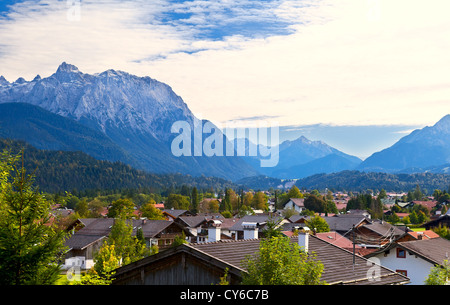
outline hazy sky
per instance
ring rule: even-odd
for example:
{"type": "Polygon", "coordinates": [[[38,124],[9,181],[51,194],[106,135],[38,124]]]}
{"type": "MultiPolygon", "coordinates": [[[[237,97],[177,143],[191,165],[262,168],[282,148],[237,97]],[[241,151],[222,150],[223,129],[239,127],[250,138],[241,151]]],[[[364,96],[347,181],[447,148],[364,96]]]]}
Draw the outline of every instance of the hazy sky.
{"type": "Polygon", "coordinates": [[[446,0],[237,0],[121,0],[64,1],[50,0],[17,1],[1,0],[0,5],[0,74],[11,82],[21,76],[30,81],[38,74],[44,77],[51,75],[63,61],[73,64],[86,73],[97,73],[112,68],[143,76],[149,76],[170,85],[198,117],[208,119],[219,125],[233,120],[254,122],[260,119],[292,127],[288,130],[308,130],[311,140],[320,139],[345,152],[363,157],[390,145],[413,129],[433,124],[450,112],[450,1],[446,0]],[[365,126],[362,132],[355,132],[354,126],[365,126]]]}

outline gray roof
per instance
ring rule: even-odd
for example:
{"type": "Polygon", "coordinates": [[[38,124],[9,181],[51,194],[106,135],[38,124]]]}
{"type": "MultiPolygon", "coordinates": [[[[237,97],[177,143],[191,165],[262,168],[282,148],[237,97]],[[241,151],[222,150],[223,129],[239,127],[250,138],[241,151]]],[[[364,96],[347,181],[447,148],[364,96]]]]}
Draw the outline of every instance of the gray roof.
{"type": "MultiPolygon", "coordinates": [[[[321,279],[329,284],[358,285],[377,285],[402,284],[410,282],[408,278],[385,267],[379,265],[379,277],[374,280],[367,277],[373,274],[371,271],[374,265],[366,259],[360,256],[355,256],[350,252],[318,238],[310,235],[309,242],[310,253],[314,253],[317,260],[321,262],[324,266],[321,279]],[[352,263],[355,258],[355,264],[352,263]]],[[[222,240],[217,242],[196,244],[185,244],[161,252],[120,268],[116,270],[116,275],[120,278],[125,278],[136,273],[136,270],[143,270],[166,259],[172,260],[171,257],[182,253],[189,253],[209,264],[216,267],[227,268],[234,274],[238,276],[243,272],[246,272],[243,262],[248,256],[253,256],[258,252],[261,239],[252,239],[250,240],[222,240]]],[[[297,237],[290,238],[292,243],[298,243],[297,237]]]]}
{"type": "Polygon", "coordinates": [[[220,218],[210,217],[212,216],[208,217],[203,215],[199,215],[195,216],[182,216],[178,217],[178,222],[181,221],[181,223],[188,227],[193,228],[200,226],[202,223],[208,220],[213,219],[218,219],[220,218]]]}
{"type": "MultiPolygon", "coordinates": [[[[369,271],[373,264],[369,262],[364,258],[360,256],[355,256],[355,263],[353,266],[353,253],[318,238],[314,236],[310,236],[309,241],[309,246],[310,252],[315,253],[317,259],[324,265],[324,270],[321,279],[325,281],[329,284],[375,285],[386,284],[402,284],[409,281],[408,278],[384,267],[380,266],[380,279],[371,282],[368,278],[369,271]]],[[[224,240],[217,242],[209,243],[193,244],[189,245],[194,248],[210,255],[210,256],[225,262],[236,268],[244,269],[243,262],[248,255],[254,255],[259,249],[260,239],[254,239],[252,240],[242,240],[234,241],[224,240]]],[[[297,244],[298,238],[293,236],[290,241],[297,244]]]]}
{"type": "Polygon", "coordinates": [[[397,239],[398,238],[404,235],[406,232],[391,224],[384,221],[373,221],[369,224],[366,224],[362,226],[376,233],[381,236],[392,236],[397,239]]]}
{"type": "Polygon", "coordinates": [[[300,207],[304,207],[304,200],[306,199],[302,198],[290,198],[288,202],[291,201],[297,206],[300,207]]]}
{"type": "Polygon", "coordinates": [[[442,265],[444,260],[449,260],[450,252],[450,241],[441,237],[436,238],[419,240],[416,240],[398,243],[399,246],[407,250],[407,251],[411,251],[420,256],[424,259],[434,264],[442,265]]]}
{"type": "Polygon", "coordinates": [[[187,210],[175,209],[163,209],[162,212],[165,212],[175,217],[175,218],[179,217],[184,214],[188,212],[187,210]]]}
{"type": "Polygon", "coordinates": [[[277,219],[282,218],[281,216],[278,216],[266,214],[262,214],[258,215],[247,215],[239,219],[230,229],[232,231],[242,231],[244,230],[242,224],[242,223],[246,222],[249,223],[253,223],[251,222],[257,223],[257,225],[260,229],[265,226],[266,223],[273,217],[277,219]]]}
{"type": "Polygon", "coordinates": [[[65,243],[65,244],[69,249],[82,250],[89,246],[90,245],[107,237],[105,236],[93,235],[75,234],[69,238],[65,243]]]}
{"type": "Polygon", "coordinates": [[[367,218],[361,215],[343,214],[344,215],[340,215],[329,217],[323,217],[329,225],[330,231],[346,232],[352,229],[353,225],[357,226],[363,222],[365,221],[370,222],[367,218]]]}
{"type": "MultiPolygon", "coordinates": [[[[92,218],[88,219],[79,219],[85,226],[79,230],[67,240],[65,244],[70,248],[77,249],[83,249],[95,241],[106,237],[110,234],[111,228],[114,224],[115,219],[111,218],[92,218]]],[[[173,221],[161,220],[132,220],[133,230],[133,234],[135,234],[138,228],[141,228],[146,238],[152,238],[159,234],[162,231],[174,223],[173,221]]]]}

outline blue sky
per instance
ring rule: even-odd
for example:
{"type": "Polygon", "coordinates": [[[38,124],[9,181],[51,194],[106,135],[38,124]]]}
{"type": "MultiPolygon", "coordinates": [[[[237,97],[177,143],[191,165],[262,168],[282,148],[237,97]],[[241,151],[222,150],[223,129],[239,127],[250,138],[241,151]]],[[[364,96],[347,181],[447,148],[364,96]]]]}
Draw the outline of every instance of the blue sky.
{"type": "Polygon", "coordinates": [[[151,77],[168,84],[181,96],[196,116],[208,119],[219,125],[232,121],[243,122],[269,121],[289,128],[285,139],[301,133],[313,140],[321,140],[347,153],[365,157],[392,144],[413,129],[432,125],[449,112],[450,89],[448,77],[450,39],[449,0],[395,0],[198,0],[182,1],[160,0],[74,0],[70,6],[66,0],[33,0],[23,1],[1,0],[0,5],[0,74],[11,82],[22,76],[30,81],[38,74],[44,77],[51,75],[63,61],[73,64],[86,73],[96,73],[111,69],[121,70],[138,75],[151,77]]]}

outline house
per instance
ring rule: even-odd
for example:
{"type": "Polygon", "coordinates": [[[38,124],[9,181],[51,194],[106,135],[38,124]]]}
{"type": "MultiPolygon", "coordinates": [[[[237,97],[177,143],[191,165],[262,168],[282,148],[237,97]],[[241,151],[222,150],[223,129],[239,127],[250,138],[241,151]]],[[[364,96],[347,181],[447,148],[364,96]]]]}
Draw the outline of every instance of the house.
{"type": "Polygon", "coordinates": [[[411,280],[410,284],[418,285],[422,285],[430,273],[432,267],[439,265],[442,265],[444,261],[449,259],[450,249],[450,241],[439,237],[437,238],[412,240],[403,242],[397,242],[393,243],[388,247],[380,251],[374,252],[366,256],[367,258],[374,257],[379,259],[381,265],[393,270],[406,276],[411,280]]]}
{"type": "Polygon", "coordinates": [[[284,209],[293,209],[298,212],[300,213],[304,210],[305,210],[304,202],[304,198],[290,198],[288,202],[285,204],[284,209]]]}
{"type": "Polygon", "coordinates": [[[278,225],[281,226],[290,220],[285,219],[280,216],[273,214],[260,214],[256,215],[247,215],[237,220],[235,224],[229,228],[236,240],[243,239],[257,239],[263,237],[263,233],[266,228],[267,223],[272,220],[275,221],[279,221],[278,225]]]}
{"type": "Polygon", "coordinates": [[[337,214],[339,215],[332,216],[322,217],[327,223],[331,231],[335,231],[344,236],[348,236],[346,235],[353,230],[353,227],[357,228],[358,227],[370,223],[370,219],[361,214],[337,214]]]}
{"type": "MultiPolygon", "coordinates": [[[[243,263],[246,257],[254,255],[259,250],[260,242],[259,238],[248,240],[231,240],[197,244],[185,244],[158,253],[117,269],[112,285],[206,285],[217,284],[224,275],[228,269],[227,281],[233,285],[241,283],[243,273],[247,272],[243,263]]],[[[300,233],[299,237],[290,238],[291,243],[297,243],[308,253],[314,253],[316,257],[324,266],[321,279],[332,285],[359,285],[370,284],[387,285],[404,284],[409,282],[408,278],[387,268],[377,265],[361,256],[355,256],[350,252],[321,239],[306,233],[300,233]]]]}
{"type": "Polygon", "coordinates": [[[430,230],[427,230],[423,231],[407,231],[401,238],[397,239],[396,243],[397,242],[401,242],[405,241],[418,240],[427,239],[438,238],[439,236],[438,234],[430,230]]]}
{"type": "Polygon", "coordinates": [[[430,221],[424,224],[424,226],[426,230],[430,230],[434,228],[438,228],[440,226],[444,227],[445,226],[449,228],[450,228],[450,209],[446,214],[442,215],[441,215],[437,218],[430,221]]]}
{"type": "Polygon", "coordinates": [[[355,249],[355,253],[362,256],[366,252],[363,252],[362,247],[356,244],[354,245],[352,241],[336,232],[330,231],[331,232],[326,232],[316,233],[315,236],[330,243],[339,247],[347,250],[351,252],[355,249]]]}
{"type": "Polygon", "coordinates": [[[371,222],[362,225],[355,228],[355,239],[356,243],[363,247],[368,248],[381,248],[390,243],[397,240],[405,235],[405,231],[384,221],[380,220],[372,220],[371,222]]]}
{"type": "MultiPolygon", "coordinates": [[[[65,267],[68,268],[73,266],[77,266],[83,269],[89,269],[93,266],[95,253],[99,250],[103,243],[109,235],[116,219],[112,218],[93,218],[91,219],[80,219],[75,222],[70,227],[74,233],[64,244],[69,248],[65,256],[65,267]]],[[[190,237],[189,231],[185,231],[181,226],[174,222],[165,220],[145,220],[147,219],[137,220],[130,220],[133,227],[133,234],[136,234],[137,229],[142,229],[144,237],[148,245],[156,245],[161,249],[169,247],[173,242],[176,236],[181,235],[184,231],[186,236],[190,237]]]]}
{"type": "Polygon", "coordinates": [[[185,216],[192,215],[188,210],[179,209],[175,209],[171,208],[173,209],[166,209],[162,210],[163,215],[167,218],[165,219],[172,221],[181,216],[185,216]]]}
{"type": "MultiPolygon", "coordinates": [[[[207,221],[207,216],[198,215],[196,216],[181,216],[175,219],[174,222],[178,223],[180,225],[190,232],[192,235],[191,239],[188,241],[193,242],[197,242],[198,240],[197,239],[202,235],[206,235],[208,234],[203,234],[201,226],[207,221]]],[[[214,217],[210,217],[211,220],[214,217]]],[[[220,217],[223,218],[225,217],[220,217]]]]}
{"type": "Polygon", "coordinates": [[[431,214],[432,209],[436,206],[438,202],[434,200],[424,201],[414,200],[410,202],[410,206],[419,205],[424,206],[430,213],[431,214]]]}
{"type": "Polygon", "coordinates": [[[228,219],[224,217],[219,213],[215,213],[213,214],[198,214],[195,216],[181,216],[174,220],[177,223],[189,231],[192,235],[189,239],[190,242],[206,242],[208,239],[208,232],[207,230],[210,224],[211,219],[212,220],[220,222],[221,232],[221,239],[230,239],[235,237],[229,229],[239,220],[235,218],[228,219]]]}

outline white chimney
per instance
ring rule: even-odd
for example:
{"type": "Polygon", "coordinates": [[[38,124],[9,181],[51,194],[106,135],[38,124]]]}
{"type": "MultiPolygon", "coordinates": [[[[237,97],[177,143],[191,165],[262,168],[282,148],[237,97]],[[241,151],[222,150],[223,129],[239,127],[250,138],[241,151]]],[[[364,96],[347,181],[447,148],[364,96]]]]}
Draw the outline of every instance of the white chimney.
{"type": "Polygon", "coordinates": [[[305,227],[299,231],[298,234],[298,243],[299,247],[307,253],[308,253],[309,249],[309,233],[310,229],[307,227],[305,227]]]}
{"type": "Polygon", "coordinates": [[[258,227],[256,222],[243,222],[242,225],[244,232],[244,240],[249,239],[258,239],[258,227]]]}
{"type": "Polygon", "coordinates": [[[221,231],[220,224],[221,226],[221,221],[217,220],[211,220],[209,221],[208,234],[208,242],[213,242],[220,241],[221,231]]]}

